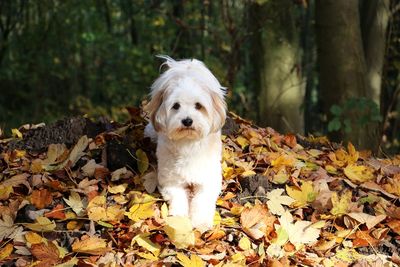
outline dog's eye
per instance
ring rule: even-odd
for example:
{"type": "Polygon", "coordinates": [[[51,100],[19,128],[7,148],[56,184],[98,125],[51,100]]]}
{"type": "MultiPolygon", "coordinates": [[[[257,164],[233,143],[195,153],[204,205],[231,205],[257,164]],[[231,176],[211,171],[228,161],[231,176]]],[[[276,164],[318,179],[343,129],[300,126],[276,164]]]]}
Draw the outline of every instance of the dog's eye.
{"type": "Polygon", "coordinates": [[[195,103],[195,108],[198,110],[202,109],[203,107],[200,103],[196,102],[198,103],[195,103]]]}
{"type": "Polygon", "coordinates": [[[174,103],[174,105],[172,107],[173,109],[178,110],[180,108],[180,104],[178,103],[174,103]]]}

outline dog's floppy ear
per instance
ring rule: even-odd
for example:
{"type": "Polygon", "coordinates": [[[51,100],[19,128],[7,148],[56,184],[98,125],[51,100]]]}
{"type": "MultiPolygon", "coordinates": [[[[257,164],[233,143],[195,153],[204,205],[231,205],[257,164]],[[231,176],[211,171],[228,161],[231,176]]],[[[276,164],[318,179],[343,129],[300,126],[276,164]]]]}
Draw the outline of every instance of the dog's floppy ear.
{"type": "Polygon", "coordinates": [[[154,128],[157,132],[161,130],[163,126],[162,119],[162,112],[160,108],[163,102],[165,94],[165,90],[158,90],[152,97],[150,101],[144,108],[145,111],[149,113],[150,119],[151,122],[154,128]]]}
{"type": "Polygon", "coordinates": [[[213,110],[211,114],[211,119],[212,123],[211,132],[216,132],[220,130],[223,126],[225,122],[226,118],[226,104],[224,100],[224,96],[223,93],[218,93],[211,91],[211,96],[212,100],[213,110]]]}

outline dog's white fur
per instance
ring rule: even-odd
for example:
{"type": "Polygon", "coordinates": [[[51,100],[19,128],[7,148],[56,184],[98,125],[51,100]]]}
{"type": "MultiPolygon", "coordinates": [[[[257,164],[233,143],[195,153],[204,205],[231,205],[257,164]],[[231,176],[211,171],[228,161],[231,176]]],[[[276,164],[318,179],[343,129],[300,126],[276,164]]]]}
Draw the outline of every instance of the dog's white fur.
{"type": "Polygon", "coordinates": [[[146,127],[145,134],[151,137],[157,141],[157,151],[158,167],[157,174],[158,188],[163,197],[169,204],[169,214],[173,216],[189,216],[194,227],[201,229],[207,229],[212,227],[216,205],[216,201],[221,190],[222,177],[221,168],[222,147],[221,136],[221,129],[226,119],[226,105],[224,99],[225,91],[216,78],[201,61],[194,59],[176,61],[167,56],[159,56],[165,60],[164,64],[169,68],[153,83],[151,90],[151,99],[146,108],[149,113],[151,122],[146,127]],[[193,123],[189,126],[185,126],[182,121],[190,118],[193,123]]]}

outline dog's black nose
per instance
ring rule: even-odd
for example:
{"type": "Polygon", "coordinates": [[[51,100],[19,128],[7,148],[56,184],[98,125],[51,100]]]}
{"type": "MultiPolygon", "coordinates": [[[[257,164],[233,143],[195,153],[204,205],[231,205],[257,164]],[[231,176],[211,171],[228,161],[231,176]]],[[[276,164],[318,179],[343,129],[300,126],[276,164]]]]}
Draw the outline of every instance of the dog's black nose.
{"type": "Polygon", "coordinates": [[[181,121],[184,126],[189,127],[192,125],[193,121],[191,118],[188,117],[186,118],[181,121]]]}

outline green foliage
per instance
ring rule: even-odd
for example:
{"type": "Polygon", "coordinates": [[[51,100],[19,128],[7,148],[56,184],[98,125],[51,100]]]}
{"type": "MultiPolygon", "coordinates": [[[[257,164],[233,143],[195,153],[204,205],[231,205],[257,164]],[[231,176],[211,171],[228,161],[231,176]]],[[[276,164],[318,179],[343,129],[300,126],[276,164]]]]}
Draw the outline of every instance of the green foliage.
{"type": "Polygon", "coordinates": [[[337,105],[332,105],[330,109],[330,113],[332,114],[332,118],[328,124],[328,131],[330,132],[342,130],[348,133],[352,131],[353,127],[365,127],[367,124],[372,123],[381,122],[382,118],[377,104],[373,101],[364,97],[360,98],[351,98],[345,101],[341,106],[337,105]],[[355,114],[358,116],[348,116],[351,114],[355,114]],[[351,118],[357,118],[355,119],[349,119],[351,118]]]}
{"type": "MultiPolygon", "coordinates": [[[[5,22],[10,22],[9,33],[6,37],[0,28],[0,127],[7,128],[16,127],[24,123],[48,122],[66,116],[80,114],[87,114],[91,117],[107,115],[115,119],[126,118],[125,106],[138,105],[147,97],[151,83],[158,75],[158,67],[160,62],[154,55],[167,54],[175,58],[190,58],[194,57],[204,60],[225,86],[233,88],[234,84],[227,84],[226,78],[232,43],[223,18],[220,15],[222,2],[212,1],[205,7],[202,2],[107,0],[70,1],[58,0],[28,1],[21,0],[9,1],[5,8],[0,9],[0,19],[5,22]]],[[[243,14],[243,4],[234,2],[229,7],[233,19],[231,22],[238,26],[243,14]]]]}

